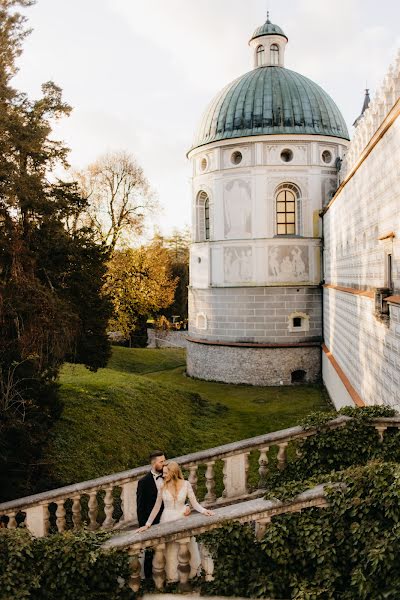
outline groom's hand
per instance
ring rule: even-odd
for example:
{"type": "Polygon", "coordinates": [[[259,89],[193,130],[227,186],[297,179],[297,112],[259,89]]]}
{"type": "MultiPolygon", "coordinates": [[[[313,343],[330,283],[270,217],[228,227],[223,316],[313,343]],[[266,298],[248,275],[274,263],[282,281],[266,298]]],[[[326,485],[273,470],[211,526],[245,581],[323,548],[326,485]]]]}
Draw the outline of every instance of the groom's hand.
{"type": "Polygon", "coordinates": [[[186,505],[185,511],[184,514],[185,517],[189,516],[191,512],[191,509],[189,505],[186,505]]]}

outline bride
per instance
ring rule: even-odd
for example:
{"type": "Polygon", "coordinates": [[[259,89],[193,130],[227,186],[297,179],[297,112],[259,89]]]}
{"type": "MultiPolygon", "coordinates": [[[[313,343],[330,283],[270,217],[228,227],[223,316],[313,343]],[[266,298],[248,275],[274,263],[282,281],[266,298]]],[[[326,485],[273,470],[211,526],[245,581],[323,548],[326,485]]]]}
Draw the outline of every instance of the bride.
{"type": "MultiPolygon", "coordinates": [[[[164,481],[158,492],[157,500],[145,526],[138,529],[137,533],[143,532],[150,527],[161,508],[164,502],[164,509],[161,516],[160,523],[164,523],[180,519],[185,516],[186,504],[187,498],[195,510],[207,516],[212,516],[213,512],[202,507],[197,500],[190,482],[184,479],[180,466],[175,462],[172,461],[164,466],[163,473],[164,481]]],[[[165,562],[166,577],[168,582],[174,582],[178,581],[178,552],[179,544],[176,542],[170,542],[166,544],[165,556],[166,564],[165,562]]],[[[189,545],[190,555],[190,578],[197,576],[201,563],[199,549],[194,537],[192,537],[189,545]]]]}

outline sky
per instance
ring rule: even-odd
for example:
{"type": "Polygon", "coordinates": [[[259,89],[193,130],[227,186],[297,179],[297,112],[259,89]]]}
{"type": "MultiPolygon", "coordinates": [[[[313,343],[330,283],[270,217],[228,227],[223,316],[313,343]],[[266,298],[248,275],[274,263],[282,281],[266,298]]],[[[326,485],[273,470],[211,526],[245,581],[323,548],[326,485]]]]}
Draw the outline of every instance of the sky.
{"type": "Polygon", "coordinates": [[[271,21],[281,27],[289,38],[284,65],[314,80],[331,95],[341,110],[349,127],[361,110],[366,82],[373,97],[400,45],[400,2],[396,0],[334,0],[200,0],[38,0],[37,4],[25,11],[33,31],[25,44],[15,85],[33,97],[39,97],[41,83],[52,79],[64,89],[64,99],[74,107],[72,115],[56,126],[55,137],[64,140],[71,150],[70,161],[73,168],[80,170],[108,151],[125,150],[134,155],[144,171],[161,203],[155,223],[165,235],[190,223],[191,205],[190,167],[186,157],[202,114],[213,96],[229,82],[251,69],[252,57],[248,42],[255,28],[264,23],[269,8],[271,21]]]}

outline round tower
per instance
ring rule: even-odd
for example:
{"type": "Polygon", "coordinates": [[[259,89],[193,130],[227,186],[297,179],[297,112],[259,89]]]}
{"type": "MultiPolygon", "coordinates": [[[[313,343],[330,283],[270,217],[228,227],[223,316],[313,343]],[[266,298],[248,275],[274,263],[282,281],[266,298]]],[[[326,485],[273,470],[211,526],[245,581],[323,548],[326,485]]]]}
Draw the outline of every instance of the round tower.
{"type": "Polygon", "coordinates": [[[255,31],[249,43],[252,53],[253,69],[226,86],[213,100],[205,112],[188,155],[193,168],[193,243],[191,249],[189,303],[189,336],[187,356],[187,372],[191,376],[209,380],[260,385],[274,385],[317,381],[320,377],[320,346],[322,333],[321,264],[321,237],[319,213],[337,189],[337,159],[342,157],[349,138],[345,122],[335,103],[323,89],[309,79],[285,67],[285,50],[288,39],[284,32],[268,20],[255,31]]]}

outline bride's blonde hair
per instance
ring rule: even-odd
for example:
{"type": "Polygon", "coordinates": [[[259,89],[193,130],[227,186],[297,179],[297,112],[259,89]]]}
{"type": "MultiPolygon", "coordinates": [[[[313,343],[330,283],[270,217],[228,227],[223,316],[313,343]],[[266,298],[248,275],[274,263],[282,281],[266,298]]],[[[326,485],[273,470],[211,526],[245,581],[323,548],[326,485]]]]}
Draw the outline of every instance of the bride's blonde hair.
{"type": "Polygon", "coordinates": [[[169,478],[165,482],[166,487],[172,494],[171,487],[173,490],[173,495],[176,500],[178,492],[178,484],[179,480],[184,480],[184,477],[180,465],[174,461],[170,461],[165,465],[168,469],[168,474],[169,478]]]}

